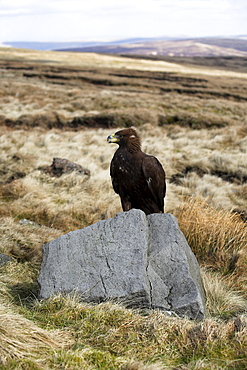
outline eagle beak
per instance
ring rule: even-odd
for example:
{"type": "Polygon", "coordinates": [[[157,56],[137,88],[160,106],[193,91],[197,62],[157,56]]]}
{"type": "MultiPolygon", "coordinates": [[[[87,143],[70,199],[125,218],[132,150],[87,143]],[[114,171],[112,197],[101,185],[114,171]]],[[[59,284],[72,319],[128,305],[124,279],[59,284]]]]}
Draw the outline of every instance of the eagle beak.
{"type": "Polygon", "coordinates": [[[110,135],[107,137],[107,142],[110,143],[118,143],[116,142],[120,141],[119,137],[114,134],[110,135]]]}

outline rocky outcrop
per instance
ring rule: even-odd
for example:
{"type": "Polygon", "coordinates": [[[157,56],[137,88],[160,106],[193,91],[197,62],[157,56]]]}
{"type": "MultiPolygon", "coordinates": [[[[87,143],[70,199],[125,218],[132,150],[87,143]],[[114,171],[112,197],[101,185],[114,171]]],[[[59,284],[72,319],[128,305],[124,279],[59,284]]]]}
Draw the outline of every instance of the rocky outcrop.
{"type": "Polygon", "coordinates": [[[39,277],[40,291],[41,298],[47,298],[59,292],[68,293],[77,292],[83,300],[91,302],[98,302],[110,299],[114,299],[123,303],[128,307],[154,308],[173,312],[182,317],[185,316],[192,319],[202,319],[205,311],[205,297],[198,263],[178,225],[176,218],[170,214],[152,214],[147,216],[140,210],[133,209],[128,212],[121,212],[113,218],[98,222],[85,228],[71,232],[43,245],[43,258],[39,277]]]}

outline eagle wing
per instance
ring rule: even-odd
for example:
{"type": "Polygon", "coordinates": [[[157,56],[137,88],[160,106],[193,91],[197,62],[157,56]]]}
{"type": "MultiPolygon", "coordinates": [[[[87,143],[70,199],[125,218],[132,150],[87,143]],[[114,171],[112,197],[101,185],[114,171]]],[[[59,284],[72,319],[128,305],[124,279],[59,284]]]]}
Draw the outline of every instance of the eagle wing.
{"type": "Polygon", "coordinates": [[[112,185],[114,190],[118,195],[119,193],[119,184],[118,177],[116,171],[116,165],[113,163],[116,161],[112,160],[110,167],[110,174],[112,182],[112,185]]]}
{"type": "Polygon", "coordinates": [[[153,197],[160,210],[163,211],[164,207],[164,199],[166,192],[165,172],[161,164],[156,157],[147,155],[143,159],[142,164],[142,168],[146,182],[147,182],[148,186],[153,197]]]}

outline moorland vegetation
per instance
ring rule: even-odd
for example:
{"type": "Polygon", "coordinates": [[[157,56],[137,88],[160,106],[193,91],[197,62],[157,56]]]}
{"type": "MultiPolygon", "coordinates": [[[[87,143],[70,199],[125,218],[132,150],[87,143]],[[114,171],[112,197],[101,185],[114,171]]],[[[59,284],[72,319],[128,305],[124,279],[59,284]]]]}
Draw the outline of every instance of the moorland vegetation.
{"type": "Polygon", "coordinates": [[[0,141],[1,150],[0,169],[0,227],[1,239],[0,252],[12,256],[12,261],[0,268],[0,369],[150,369],[247,369],[247,310],[247,72],[235,70],[232,58],[230,68],[217,69],[216,58],[212,66],[194,65],[185,59],[171,61],[145,60],[92,54],[43,52],[9,49],[0,49],[0,124],[1,128],[0,141]],[[116,147],[107,144],[106,137],[121,127],[135,126],[140,134],[144,152],[157,156],[167,173],[167,193],[164,210],[175,215],[200,264],[207,297],[207,312],[204,322],[195,322],[154,311],[145,312],[127,309],[112,302],[91,305],[80,302],[77,297],[56,296],[45,301],[38,300],[39,289],[37,281],[42,255],[42,245],[63,234],[115,215],[121,211],[119,197],[113,192],[109,172],[109,164],[116,147]],[[52,163],[54,157],[65,158],[88,169],[90,173],[67,172],[58,178],[43,170],[52,163]]]}

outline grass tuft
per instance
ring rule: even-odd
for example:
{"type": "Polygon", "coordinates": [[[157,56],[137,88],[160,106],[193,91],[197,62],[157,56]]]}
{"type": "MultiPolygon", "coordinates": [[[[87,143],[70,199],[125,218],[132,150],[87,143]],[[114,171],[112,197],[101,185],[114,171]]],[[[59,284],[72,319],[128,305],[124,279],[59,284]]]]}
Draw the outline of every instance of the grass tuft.
{"type": "Polygon", "coordinates": [[[247,225],[241,220],[240,216],[233,212],[222,210],[219,211],[209,206],[205,200],[198,198],[190,198],[180,206],[176,212],[180,227],[193,251],[201,264],[209,268],[214,271],[220,272],[224,276],[228,277],[229,282],[234,286],[246,292],[246,285],[242,283],[246,281],[247,261],[247,225]]]}

